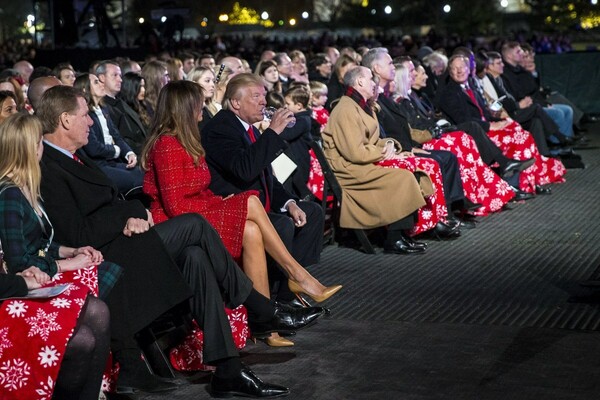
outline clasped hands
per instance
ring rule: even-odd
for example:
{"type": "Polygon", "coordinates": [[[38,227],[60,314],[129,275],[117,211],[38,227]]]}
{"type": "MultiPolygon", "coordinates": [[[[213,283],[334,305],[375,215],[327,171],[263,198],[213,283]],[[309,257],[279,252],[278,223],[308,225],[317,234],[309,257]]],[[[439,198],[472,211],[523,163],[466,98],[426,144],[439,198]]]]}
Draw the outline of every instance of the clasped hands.
{"type": "Polygon", "coordinates": [[[395,144],[391,142],[387,142],[382,151],[382,154],[385,160],[401,160],[410,157],[415,156],[415,154],[430,154],[430,152],[419,148],[415,148],[411,151],[403,151],[399,153],[396,153],[395,144]]]}

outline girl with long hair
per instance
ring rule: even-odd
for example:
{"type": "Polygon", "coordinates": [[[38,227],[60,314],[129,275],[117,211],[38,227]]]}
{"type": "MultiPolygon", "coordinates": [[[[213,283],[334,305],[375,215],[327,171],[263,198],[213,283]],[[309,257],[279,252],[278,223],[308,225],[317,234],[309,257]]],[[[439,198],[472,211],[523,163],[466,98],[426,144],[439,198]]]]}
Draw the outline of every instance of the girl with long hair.
{"type": "MultiPolygon", "coordinates": [[[[96,399],[98,395],[109,346],[108,310],[102,302],[88,295],[90,291],[95,291],[96,269],[91,267],[103,261],[102,253],[90,247],[73,248],[60,245],[53,241],[53,228],[44,211],[40,196],[41,172],[39,162],[43,151],[42,138],[42,125],[36,116],[17,114],[8,118],[0,127],[0,237],[9,274],[21,274],[29,288],[55,284],[50,282],[51,277],[70,284],[69,288],[54,299],[31,302],[20,300],[21,306],[8,299],[0,308],[0,325],[5,327],[5,337],[12,345],[1,353],[3,362],[18,362],[30,369],[30,379],[12,383],[25,398],[41,398],[39,382],[56,382],[56,385],[43,388],[45,396],[63,399],[96,399]],[[35,335],[36,315],[56,313],[53,328],[35,335]],[[8,317],[16,307],[21,307],[20,318],[8,317]],[[26,331],[31,333],[26,337],[21,334],[26,331]],[[44,362],[38,362],[41,353],[44,362]],[[85,280],[77,276],[88,276],[85,280]],[[18,360],[11,357],[18,356],[18,360]]],[[[101,298],[105,298],[121,271],[115,264],[101,263],[98,269],[106,279],[98,279],[101,298]]],[[[3,390],[12,391],[11,387],[4,386],[3,390]]]]}

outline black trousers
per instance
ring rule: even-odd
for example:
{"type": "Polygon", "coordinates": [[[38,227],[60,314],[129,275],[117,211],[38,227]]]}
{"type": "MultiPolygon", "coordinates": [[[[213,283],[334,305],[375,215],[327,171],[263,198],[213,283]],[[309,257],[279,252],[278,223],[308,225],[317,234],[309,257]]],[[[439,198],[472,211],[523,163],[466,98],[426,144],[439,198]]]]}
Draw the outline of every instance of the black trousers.
{"type": "MultiPolygon", "coordinates": [[[[324,220],[324,212],[321,206],[314,202],[307,202],[301,201],[296,204],[305,212],[307,222],[302,228],[296,228],[294,222],[289,216],[280,213],[272,212],[268,213],[269,218],[284,244],[292,256],[304,267],[319,263],[323,244],[324,220]]],[[[270,257],[268,257],[269,275],[269,280],[274,286],[281,287],[286,287],[288,278],[285,274],[270,257]]]]}
{"type": "Polygon", "coordinates": [[[229,308],[235,308],[244,302],[252,290],[252,283],[238,266],[225,248],[218,234],[204,218],[197,214],[184,214],[159,224],[153,228],[163,241],[168,252],[176,262],[193,291],[191,302],[192,313],[204,332],[204,360],[209,364],[213,361],[225,358],[238,356],[227,317],[224,310],[223,301],[229,308]]]}
{"type": "Polygon", "coordinates": [[[319,262],[323,244],[324,218],[324,212],[321,206],[314,202],[309,202],[301,201],[296,204],[305,212],[307,222],[302,228],[296,228],[293,220],[287,215],[273,212],[269,212],[268,215],[277,232],[288,250],[291,254],[301,265],[306,266],[312,265],[319,262]]]}
{"type": "Polygon", "coordinates": [[[428,150],[429,154],[417,154],[418,157],[429,158],[437,161],[440,167],[442,175],[444,196],[450,212],[450,207],[454,202],[464,201],[465,197],[457,157],[452,153],[448,151],[438,150],[428,150]]]}

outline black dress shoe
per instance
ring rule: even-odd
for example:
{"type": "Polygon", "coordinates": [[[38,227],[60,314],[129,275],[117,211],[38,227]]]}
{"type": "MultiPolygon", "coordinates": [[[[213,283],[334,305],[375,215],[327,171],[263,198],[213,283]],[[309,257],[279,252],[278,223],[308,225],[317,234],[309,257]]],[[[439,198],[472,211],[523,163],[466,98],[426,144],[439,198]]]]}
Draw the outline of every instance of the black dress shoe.
{"type": "Polygon", "coordinates": [[[423,242],[416,241],[411,237],[407,235],[405,235],[404,238],[405,242],[409,244],[411,247],[419,249],[425,249],[428,247],[427,243],[423,242]]]}
{"type": "Polygon", "coordinates": [[[407,240],[408,236],[404,236],[395,242],[396,243],[390,244],[386,243],[384,246],[384,252],[391,254],[420,254],[424,253],[426,249],[423,247],[416,247],[412,245],[411,239],[407,240]]]}
{"type": "Polygon", "coordinates": [[[468,220],[466,219],[462,219],[454,215],[447,217],[447,224],[450,226],[457,226],[460,228],[470,229],[474,229],[476,226],[475,220],[473,219],[468,220]]]}
{"type": "Polygon", "coordinates": [[[530,159],[521,161],[515,160],[511,160],[500,172],[501,177],[505,180],[526,169],[533,165],[535,161],[535,157],[530,159]]]}
{"type": "Polygon", "coordinates": [[[249,322],[250,328],[254,337],[259,338],[269,336],[272,332],[285,333],[293,332],[313,324],[319,317],[325,313],[325,309],[321,307],[289,308],[289,307],[276,306],[276,310],[272,319],[267,322],[249,322]]]}
{"type": "Polygon", "coordinates": [[[482,205],[482,204],[477,203],[473,203],[473,202],[466,198],[465,198],[464,202],[464,206],[463,209],[468,212],[471,211],[475,211],[483,206],[482,205]]]}
{"type": "Polygon", "coordinates": [[[552,192],[550,187],[545,187],[540,185],[536,185],[535,188],[535,190],[536,194],[541,195],[550,195],[552,192]]]}
{"type": "Polygon", "coordinates": [[[234,396],[238,396],[256,398],[272,398],[285,396],[290,393],[289,388],[274,384],[263,382],[251,369],[243,365],[238,375],[233,378],[222,378],[213,374],[209,387],[209,391],[212,396],[218,398],[226,398],[234,396]]]}
{"type": "Polygon", "coordinates": [[[513,202],[527,200],[533,199],[535,196],[534,194],[525,192],[520,190],[513,187],[512,188],[515,193],[515,197],[514,197],[509,201],[513,202]]]}
{"type": "Polygon", "coordinates": [[[304,308],[313,306],[303,297],[304,304],[296,297],[295,297],[291,300],[277,300],[276,303],[285,307],[294,308],[304,308]]]}
{"type": "Polygon", "coordinates": [[[303,298],[302,298],[305,303],[304,305],[299,299],[295,298],[294,300],[288,301],[283,301],[277,300],[275,303],[276,307],[284,309],[298,309],[313,308],[316,312],[320,309],[323,315],[330,315],[330,309],[325,307],[319,306],[313,306],[307,301],[303,298]]]}
{"type": "Polygon", "coordinates": [[[460,226],[451,226],[445,223],[440,221],[436,225],[430,232],[439,240],[445,240],[454,239],[460,236],[461,234],[460,230],[460,226]]]}

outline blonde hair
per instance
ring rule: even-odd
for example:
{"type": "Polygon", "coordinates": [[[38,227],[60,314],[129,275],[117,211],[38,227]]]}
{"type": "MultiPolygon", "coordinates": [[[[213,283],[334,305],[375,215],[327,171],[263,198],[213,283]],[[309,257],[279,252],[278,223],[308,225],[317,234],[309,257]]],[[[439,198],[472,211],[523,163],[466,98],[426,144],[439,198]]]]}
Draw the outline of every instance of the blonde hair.
{"type": "Polygon", "coordinates": [[[322,82],[313,80],[309,82],[310,90],[312,95],[314,96],[318,96],[328,94],[328,89],[327,85],[322,82]]]}
{"type": "Polygon", "coordinates": [[[29,201],[36,212],[41,212],[40,201],[40,193],[41,171],[37,155],[38,146],[42,136],[42,124],[37,116],[17,113],[7,118],[0,126],[0,183],[14,185],[30,195],[29,201]]]}
{"type": "Polygon", "coordinates": [[[162,90],[158,98],[156,112],[150,131],[150,135],[142,151],[141,164],[143,169],[148,169],[148,157],[157,140],[164,135],[175,137],[186,151],[192,158],[196,167],[205,153],[200,141],[200,135],[197,122],[197,113],[201,111],[204,101],[201,88],[197,83],[185,80],[167,83],[162,90]]]}
{"type": "Polygon", "coordinates": [[[223,100],[223,109],[230,109],[229,101],[233,99],[239,99],[242,95],[242,90],[248,87],[253,86],[263,86],[262,79],[256,75],[247,73],[242,73],[233,77],[228,84],[226,88],[225,94],[223,100]]]}
{"type": "MultiPolygon", "coordinates": [[[[213,70],[207,67],[194,67],[187,75],[187,80],[195,82],[199,84],[200,79],[206,74],[209,73],[215,78],[215,74],[213,70]]],[[[218,111],[217,102],[214,100],[215,96],[213,93],[213,96],[209,98],[205,96],[205,104],[206,108],[213,117],[218,111]]],[[[215,85],[215,93],[216,91],[216,83],[215,85]]],[[[203,90],[203,96],[204,94],[204,88],[203,90]]]]}

